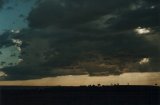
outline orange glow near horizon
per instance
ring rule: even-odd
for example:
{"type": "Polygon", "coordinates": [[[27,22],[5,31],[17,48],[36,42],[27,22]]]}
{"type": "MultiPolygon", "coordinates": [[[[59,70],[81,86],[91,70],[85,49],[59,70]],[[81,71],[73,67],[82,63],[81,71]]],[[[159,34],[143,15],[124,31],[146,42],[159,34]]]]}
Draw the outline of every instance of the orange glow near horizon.
{"type": "Polygon", "coordinates": [[[96,84],[107,85],[115,84],[119,83],[121,85],[127,85],[129,83],[131,85],[152,85],[156,84],[160,85],[160,72],[154,72],[152,73],[125,73],[121,75],[117,76],[95,76],[91,77],[87,75],[73,76],[71,75],[67,76],[51,77],[39,79],[31,80],[27,80],[9,81],[0,81],[0,85],[17,86],[72,86],[89,85],[98,85],[96,84]]]}

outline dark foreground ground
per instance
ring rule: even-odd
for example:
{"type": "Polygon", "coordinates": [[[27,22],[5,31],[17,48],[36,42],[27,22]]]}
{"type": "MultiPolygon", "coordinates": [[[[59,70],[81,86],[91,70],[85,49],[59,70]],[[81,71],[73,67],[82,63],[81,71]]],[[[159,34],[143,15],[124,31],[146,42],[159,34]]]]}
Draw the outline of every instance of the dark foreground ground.
{"type": "Polygon", "coordinates": [[[0,105],[160,105],[160,87],[156,86],[117,86],[87,87],[15,87],[11,87],[1,86],[0,89],[0,105]]]}

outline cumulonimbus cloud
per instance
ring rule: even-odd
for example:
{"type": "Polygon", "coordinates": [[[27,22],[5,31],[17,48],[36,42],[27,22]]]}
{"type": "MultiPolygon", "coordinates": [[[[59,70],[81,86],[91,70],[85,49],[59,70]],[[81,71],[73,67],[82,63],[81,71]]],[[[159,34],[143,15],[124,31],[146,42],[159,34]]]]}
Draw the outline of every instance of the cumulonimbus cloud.
{"type": "Polygon", "coordinates": [[[31,11],[27,19],[28,19],[30,29],[24,29],[15,37],[23,40],[22,51],[22,57],[24,60],[22,63],[14,67],[5,68],[3,69],[7,76],[5,79],[27,79],[40,78],[49,76],[70,75],[75,75],[88,74],[92,76],[105,75],[118,75],[125,72],[148,72],[159,71],[158,65],[160,60],[159,57],[160,51],[157,39],[159,31],[156,27],[159,27],[159,6],[160,2],[152,0],[151,1],[145,0],[137,0],[133,1],[127,0],[115,0],[117,1],[109,0],[49,0],[42,0],[40,4],[31,11]],[[153,31],[146,34],[140,35],[134,31],[137,27],[148,28],[152,29],[153,31]],[[138,63],[146,58],[148,59],[148,63],[138,63]]]}

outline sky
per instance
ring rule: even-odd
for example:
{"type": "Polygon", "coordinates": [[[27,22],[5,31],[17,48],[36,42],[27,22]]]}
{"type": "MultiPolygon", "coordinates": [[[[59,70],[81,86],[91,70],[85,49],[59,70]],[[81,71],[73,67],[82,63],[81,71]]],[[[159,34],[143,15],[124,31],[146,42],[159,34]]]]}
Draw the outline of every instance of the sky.
{"type": "Polygon", "coordinates": [[[102,84],[109,84],[117,82],[121,84],[126,84],[129,82],[135,85],[152,85],[156,83],[160,83],[160,78],[158,78],[160,71],[160,29],[160,1],[158,0],[112,0],[0,0],[0,85],[12,84],[13,85],[34,85],[31,83],[39,83],[36,85],[46,85],[50,84],[55,85],[85,85],[101,83],[102,84]],[[60,82],[67,80],[69,82],[60,82]],[[86,83],[83,83],[84,79],[86,83]],[[80,81],[77,83],[74,81],[80,81]],[[58,77],[60,81],[58,82],[58,77]]]}
{"type": "Polygon", "coordinates": [[[3,1],[7,1],[7,2],[2,8],[0,12],[1,12],[0,15],[0,24],[1,22],[0,29],[0,33],[2,33],[6,31],[7,30],[19,30],[27,27],[27,21],[24,19],[28,16],[29,10],[30,12],[36,0],[29,0],[28,2],[24,0],[1,0],[3,1]]]}

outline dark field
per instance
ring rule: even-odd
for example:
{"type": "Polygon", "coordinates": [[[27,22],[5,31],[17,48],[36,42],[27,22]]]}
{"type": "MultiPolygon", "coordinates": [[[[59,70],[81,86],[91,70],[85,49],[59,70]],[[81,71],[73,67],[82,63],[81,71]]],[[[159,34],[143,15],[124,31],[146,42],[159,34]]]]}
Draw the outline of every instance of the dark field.
{"type": "Polygon", "coordinates": [[[160,105],[160,87],[156,86],[108,86],[94,87],[96,86],[88,87],[83,86],[79,87],[22,87],[14,86],[16,87],[10,86],[12,87],[6,86],[1,86],[0,89],[0,105],[160,105]]]}

